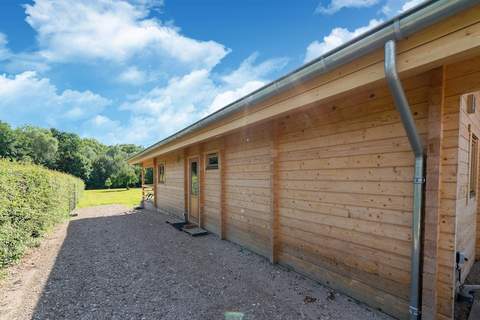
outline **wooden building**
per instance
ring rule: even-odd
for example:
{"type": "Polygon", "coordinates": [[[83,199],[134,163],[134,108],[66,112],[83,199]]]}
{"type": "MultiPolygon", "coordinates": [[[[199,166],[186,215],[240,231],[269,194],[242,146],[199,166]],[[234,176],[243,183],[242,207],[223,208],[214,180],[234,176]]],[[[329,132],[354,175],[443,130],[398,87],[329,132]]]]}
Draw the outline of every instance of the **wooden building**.
{"type": "Polygon", "coordinates": [[[130,159],[130,163],[154,168],[154,206],[160,211],[183,217],[224,239],[234,242],[348,295],[399,318],[426,319],[452,319],[456,291],[480,253],[480,221],[478,217],[478,140],[480,132],[480,6],[477,1],[431,1],[404,14],[310,63],[148,148],[130,159]],[[385,44],[388,40],[396,42],[396,65],[425,155],[425,181],[415,180],[424,187],[420,229],[416,231],[413,212],[415,159],[404,122],[400,116],[385,77],[385,44]],[[414,269],[412,243],[415,232],[420,232],[420,279],[418,307],[412,306],[414,269]],[[461,266],[461,279],[457,276],[456,252],[463,252],[469,260],[461,266]]]}

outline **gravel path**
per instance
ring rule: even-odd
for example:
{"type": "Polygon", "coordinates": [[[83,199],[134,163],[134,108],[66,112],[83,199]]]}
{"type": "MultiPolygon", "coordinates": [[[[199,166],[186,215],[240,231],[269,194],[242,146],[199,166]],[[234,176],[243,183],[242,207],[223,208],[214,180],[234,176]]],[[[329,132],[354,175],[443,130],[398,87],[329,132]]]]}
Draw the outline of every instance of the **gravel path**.
{"type": "Polygon", "coordinates": [[[148,211],[130,211],[120,206],[105,206],[78,210],[79,216],[59,227],[42,245],[27,256],[20,265],[11,269],[1,288],[0,319],[224,319],[224,312],[241,312],[245,314],[244,319],[392,319],[384,315],[299,275],[269,263],[266,259],[227,241],[222,241],[213,235],[194,238],[173,228],[165,223],[166,216],[148,211]]]}

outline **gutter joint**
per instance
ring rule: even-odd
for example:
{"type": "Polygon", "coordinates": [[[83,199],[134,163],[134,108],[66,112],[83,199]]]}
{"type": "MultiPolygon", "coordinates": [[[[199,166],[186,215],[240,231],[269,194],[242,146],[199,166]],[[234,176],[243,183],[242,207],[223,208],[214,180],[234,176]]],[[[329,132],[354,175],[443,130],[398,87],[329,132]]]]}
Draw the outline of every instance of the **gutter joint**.
{"type": "Polygon", "coordinates": [[[394,20],[393,25],[395,39],[398,41],[403,39],[403,36],[400,25],[400,18],[399,20],[398,18],[394,20]]]}

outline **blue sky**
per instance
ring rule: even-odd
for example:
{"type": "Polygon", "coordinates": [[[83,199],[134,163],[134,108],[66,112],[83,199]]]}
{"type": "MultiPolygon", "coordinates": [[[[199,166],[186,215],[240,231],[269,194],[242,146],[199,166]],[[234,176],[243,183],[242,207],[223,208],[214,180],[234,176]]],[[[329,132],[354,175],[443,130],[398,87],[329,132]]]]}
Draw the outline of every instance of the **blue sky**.
{"type": "Polygon", "coordinates": [[[134,143],[147,146],[239,98],[399,13],[418,4],[421,0],[300,0],[294,1],[250,0],[99,0],[1,0],[0,5],[0,119],[16,126],[30,124],[48,128],[53,127],[95,138],[105,143],[134,143]]]}

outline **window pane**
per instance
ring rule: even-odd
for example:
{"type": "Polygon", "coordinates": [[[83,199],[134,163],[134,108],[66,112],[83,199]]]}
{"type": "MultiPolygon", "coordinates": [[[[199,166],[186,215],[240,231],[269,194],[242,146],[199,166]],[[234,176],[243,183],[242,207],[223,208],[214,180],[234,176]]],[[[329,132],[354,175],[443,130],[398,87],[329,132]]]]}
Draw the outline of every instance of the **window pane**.
{"type": "Polygon", "coordinates": [[[211,154],[207,155],[207,169],[218,169],[218,154],[216,153],[211,154]]]}
{"type": "Polygon", "coordinates": [[[158,167],[158,183],[165,183],[165,165],[163,164],[159,164],[158,167]]]}
{"type": "Polygon", "coordinates": [[[196,196],[197,194],[198,196],[198,168],[196,160],[195,162],[191,162],[191,194],[196,196]]]}

